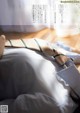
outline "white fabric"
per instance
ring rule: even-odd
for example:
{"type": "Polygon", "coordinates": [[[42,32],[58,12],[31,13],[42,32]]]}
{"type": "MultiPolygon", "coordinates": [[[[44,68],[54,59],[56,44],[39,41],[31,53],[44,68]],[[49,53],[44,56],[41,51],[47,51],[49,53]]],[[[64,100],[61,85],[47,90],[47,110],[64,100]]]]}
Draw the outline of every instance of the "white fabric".
{"type": "MultiPolygon", "coordinates": [[[[45,1],[37,0],[39,1],[35,0],[12,0],[13,1],[9,0],[0,0],[0,25],[2,25],[2,29],[5,31],[12,31],[27,32],[34,32],[42,29],[48,27],[50,27],[50,17],[49,6],[50,8],[49,0],[43,0],[45,1]],[[44,22],[37,23],[35,22],[34,24],[33,19],[33,5],[46,5],[49,7],[45,10],[47,10],[46,17],[47,21],[46,23],[44,22]]],[[[43,17],[42,20],[43,21],[44,21],[43,17]]]]}
{"type": "MultiPolygon", "coordinates": [[[[0,0],[0,25],[9,25],[7,26],[2,26],[2,29],[6,31],[10,31],[29,32],[34,32],[42,29],[46,27],[50,28],[55,28],[56,30],[57,35],[62,36],[68,35],[70,34],[72,35],[80,33],[80,14],[80,9],[79,11],[80,4],[75,1],[74,0],[72,1],[77,3],[61,3],[61,0],[28,0],[0,0]],[[47,5],[46,12],[47,13],[45,13],[45,9],[44,11],[45,15],[39,12],[39,14],[36,18],[40,15],[40,18],[42,18],[42,21],[37,23],[32,21],[33,13],[33,8],[32,10],[33,4],[38,6],[38,9],[35,10],[35,14],[34,17],[38,12],[36,11],[40,10],[39,6],[37,5],[47,5]],[[14,25],[20,25],[22,26],[18,26],[14,27],[14,25]],[[44,22],[46,19],[46,23],[44,22]],[[44,17],[42,16],[44,15],[44,17]],[[10,25],[12,26],[9,26],[10,25]]],[[[37,19],[36,20],[37,22],[37,19]]]]}

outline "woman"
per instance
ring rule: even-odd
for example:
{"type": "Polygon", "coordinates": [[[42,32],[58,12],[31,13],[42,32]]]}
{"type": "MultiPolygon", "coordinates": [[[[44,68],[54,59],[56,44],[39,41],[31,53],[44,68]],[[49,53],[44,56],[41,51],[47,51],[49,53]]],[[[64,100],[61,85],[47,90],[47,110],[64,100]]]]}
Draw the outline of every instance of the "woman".
{"type": "Polygon", "coordinates": [[[0,59],[0,105],[8,105],[8,112],[11,113],[53,113],[73,113],[74,110],[77,106],[70,97],[69,95],[70,91],[70,89],[69,85],[66,85],[64,81],[58,77],[57,73],[56,72],[64,68],[62,67],[61,67],[57,64],[53,58],[46,55],[44,55],[40,52],[38,52],[31,50],[23,48],[5,48],[4,52],[3,57],[4,58],[0,59]]]}

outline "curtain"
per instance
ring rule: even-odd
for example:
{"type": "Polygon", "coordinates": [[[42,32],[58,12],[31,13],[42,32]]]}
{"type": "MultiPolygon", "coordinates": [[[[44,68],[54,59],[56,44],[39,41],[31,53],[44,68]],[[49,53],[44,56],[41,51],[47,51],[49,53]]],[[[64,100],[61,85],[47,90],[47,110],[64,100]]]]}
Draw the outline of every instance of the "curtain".
{"type": "Polygon", "coordinates": [[[72,3],[67,0],[0,0],[0,27],[5,31],[11,31],[28,32],[34,32],[42,29],[47,27],[50,28],[54,28],[56,31],[57,35],[62,36],[62,35],[73,34],[78,34],[80,31],[80,2],[76,0],[72,0],[72,3]]]}
{"type": "Polygon", "coordinates": [[[47,27],[50,27],[50,19],[49,10],[50,6],[49,4],[49,0],[0,0],[0,24],[1,28],[5,31],[12,31],[27,32],[32,32],[40,30],[47,27]],[[36,17],[38,17],[39,15],[40,13],[40,16],[41,16],[43,16],[36,19],[36,17]],[[44,22],[44,21],[47,17],[47,20],[46,21],[48,22],[44,22]],[[40,22],[37,21],[39,20],[40,22]]]}
{"type": "Polygon", "coordinates": [[[55,28],[57,33],[56,34],[60,36],[64,36],[69,35],[79,34],[80,32],[80,0],[53,0],[56,2],[54,3],[53,1],[53,3],[55,7],[54,8],[55,10],[54,15],[55,13],[54,17],[55,23],[54,24],[54,28],[55,28]]]}

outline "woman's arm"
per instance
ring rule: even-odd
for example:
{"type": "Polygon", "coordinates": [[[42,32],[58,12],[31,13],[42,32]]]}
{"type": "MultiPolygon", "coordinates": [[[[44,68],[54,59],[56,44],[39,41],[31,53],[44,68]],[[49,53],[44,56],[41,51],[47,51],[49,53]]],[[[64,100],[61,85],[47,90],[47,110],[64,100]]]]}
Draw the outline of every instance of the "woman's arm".
{"type": "Polygon", "coordinates": [[[36,93],[34,94],[24,94],[20,95],[15,99],[9,99],[1,101],[0,100],[0,105],[8,105],[8,113],[61,113],[61,111],[59,107],[55,101],[53,101],[55,100],[46,95],[41,93],[36,93]]]}
{"type": "Polygon", "coordinates": [[[3,54],[4,48],[5,47],[5,43],[6,39],[4,35],[1,35],[0,38],[0,58],[3,54]]]}

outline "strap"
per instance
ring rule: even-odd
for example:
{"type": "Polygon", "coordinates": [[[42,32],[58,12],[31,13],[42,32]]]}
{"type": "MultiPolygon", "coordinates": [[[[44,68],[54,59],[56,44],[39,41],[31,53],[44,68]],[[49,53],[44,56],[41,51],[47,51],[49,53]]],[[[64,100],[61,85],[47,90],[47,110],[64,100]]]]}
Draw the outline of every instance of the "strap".
{"type": "Polygon", "coordinates": [[[37,39],[22,39],[8,40],[7,41],[5,44],[5,46],[10,47],[22,48],[26,48],[39,51],[44,53],[45,54],[49,55],[55,58],[57,62],[61,65],[63,65],[70,59],[68,57],[58,51],[57,49],[53,48],[52,43],[50,43],[46,41],[39,39],[35,38],[37,39]]]}

